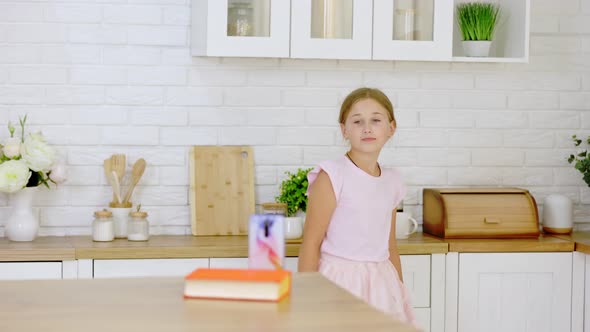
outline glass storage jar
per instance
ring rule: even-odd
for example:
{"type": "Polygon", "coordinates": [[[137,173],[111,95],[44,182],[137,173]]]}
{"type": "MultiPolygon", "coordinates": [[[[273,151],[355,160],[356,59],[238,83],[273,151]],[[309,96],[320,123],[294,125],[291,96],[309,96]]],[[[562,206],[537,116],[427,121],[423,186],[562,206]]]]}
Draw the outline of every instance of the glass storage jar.
{"type": "Polygon", "coordinates": [[[129,241],[147,241],[149,238],[149,224],[147,219],[148,213],[141,211],[130,212],[127,228],[127,237],[129,241]]]}
{"type": "Polygon", "coordinates": [[[253,22],[254,24],[253,13],[253,9],[248,2],[238,2],[234,1],[229,3],[228,13],[227,36],[241,36],[241,37],[254,35],[253,22]]]}
{"type": "Polygon", "coordinates": [[[113,216],[111,212],[106,210],[96,211],[94,214],[94,219],[92,225],[92,235],[93,241],[104,242],[113,241],[114,237],[114,227],[113,216]]]}

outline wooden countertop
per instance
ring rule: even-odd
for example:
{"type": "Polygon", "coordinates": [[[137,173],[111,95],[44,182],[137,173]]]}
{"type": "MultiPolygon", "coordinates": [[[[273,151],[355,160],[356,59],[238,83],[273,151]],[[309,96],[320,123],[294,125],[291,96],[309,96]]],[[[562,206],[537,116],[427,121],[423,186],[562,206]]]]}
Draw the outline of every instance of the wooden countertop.
{"type": "Polygon", "coordinates": [[[448,251],[451,252],[467,253],[484,252],[569,252],[574,251],[575,243],[571,241],[552,236],[542,235],[537,238],[531,239],[445,239],[449,246],[448,251]]]}
{"type": "MultiPolygon", "coordinates": [[[[32,242],[12,242],[4,238],[0,238],[0,261],[40,261],[86,259],[108,259],[171,258],[248,257],[248,238],[244,236],[207,236],[201,237],[174,235],[167,236],[151,236],[149,241],[135,242],[124,239],[117,239],[111,242],[93,242],[90,236],[56,237],[40,237],[32,242]]],[[[446,253],[448,245],[442,240],[427,234],[414,234],[408,239],[398,240],[398,247],[401,254],[417,254],[446,253]]],[[[301,241],[293,240],[286,243],[286,256],[297,257],[301,241]]]]}
{"type": "Polygon", "coordinates": [[[40,328],[46,332],[55,332],[84,330],[85,332],[122,331],[160,332],[219,331],[327,331],[341,332],[352,331],[384,331],[413,332],[417,330],[375,310],[357,298],[333,284],[317,273],[293,273],[292,295],[279,303],[266,303],[239,301],[183,300],[184,283],[182,278],[142,278],[32,281],[4,281],[0,291],[0,331],[38,332],[40,328]]]}
{"type": "Polygon", "coordinates": [[[52,261],[75,260],[75,250],[68,238],[62,237],[40,237],[31,242],[12,242],[5,238],[0,238],[0,261],[52,261]]]}
{"type": "MultiPolygon", "coordinates": [[[[110,242],[93,242],[90,236],[55,237],[41,237],[32,242],[12,242],[4,238],[0,238],[0,261],[54,261],[84,259],[103,259],[174,258],[247,257],[247,236],[214,236],[200,237],[177,235],[162,236],[158,235],[145,242],[136,242],[120,239],[110,242]]],[[[582,251],[590,254],[590,232],[579,232],[569,236],[541,236],[537,239],[462,239],[458,240],[444,239],[421,233],[414,234],[408,239],[397,239],[399,253],[405,255],[456,252],[529,252],[582,251]]],[[[300,241],[290,239],[286,245],[286,255],[291,257],[298,256],[300,241]]]]}
{"type": "Polygon", "coordinates": [[[590,254],[590,232],[575,232],[570,235],[557,235],[555,236],[575,243],[575,251],[582,252],[586,254],[590,254]]]}
{"type": "Polygon", "coordinates": [[[421,254],[444,253],[448,253],[448,246],[444,239],[439,238],[428,234],[422,233],[414,233],[407,239],[397,239],[398,248],[399,254],[421,254]]]}

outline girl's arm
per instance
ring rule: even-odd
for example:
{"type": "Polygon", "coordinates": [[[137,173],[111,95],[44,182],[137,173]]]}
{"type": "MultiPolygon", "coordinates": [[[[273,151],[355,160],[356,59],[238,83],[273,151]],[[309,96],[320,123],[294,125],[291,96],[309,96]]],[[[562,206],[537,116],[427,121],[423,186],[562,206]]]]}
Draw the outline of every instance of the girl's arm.
{"type": "Polygon", "coordinates": [[[310,189],[303,234],[303,241],[300,248],[298,264],[298,271],[303,272],[318,271],[319,267],[320,251],[320,247],[324,238],[333,212],[336,206],[336,199],[329,176],[321,170],[310,189]]]}
{"type": "Polygon", "coordinates": [[[403,282],[402,268],[401,263],[399,252],[397,246],[396,235],[395,237],[396,229],[396,215],[397,211],[394,208],[392,215],[391,223],[391,227],[389,239],[389,244],[390,260],[396,269],[399,275],[399,279],[403,282]]]}

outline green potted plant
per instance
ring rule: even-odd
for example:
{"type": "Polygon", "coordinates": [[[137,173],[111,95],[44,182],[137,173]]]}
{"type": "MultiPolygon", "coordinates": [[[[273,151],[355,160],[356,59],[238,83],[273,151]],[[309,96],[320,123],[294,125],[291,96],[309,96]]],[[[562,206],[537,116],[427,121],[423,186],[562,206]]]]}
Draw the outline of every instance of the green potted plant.
{"type": "Polygon", "coordinates": [[[488,56],[490,47],[492,42],[497,25],[500,12],[500,7],[497,3],[481,2],[470,2],[457,4],[457,22],[461,32],[463,41],[462,45],[466,56],[483,57],[488,56]]]}
{"type": "MultiPolygon", "coordinates": [[[[583,174],[583,179],[588,186],[590,186],[590,155],[586,149],[576,154],[572,154],[569,156],[568,161],[570,164],[574,163],[574,167],[583,174]]],[[[572,139],[576,147],[580,146],[583,141],[573,134],[572,139]]],[[[590,135],[586,140],[586,144],[590,146],[590,135]]]]}
{"type": "Polygon", "coordinates": [[[286,204],[285,221],[285,237],[288,239],[293,239],[301,237],[302,233],[302,228],[304,221],[304,216],[307,206],[307,198],[306,193],[308,186],[307,173],[313,169],[311,168],[303,169],[299,168],[295,173],[286,172],[287,178],[283,180],[280,186],[280,194],[275,198],[276,202],[286,204]]]}

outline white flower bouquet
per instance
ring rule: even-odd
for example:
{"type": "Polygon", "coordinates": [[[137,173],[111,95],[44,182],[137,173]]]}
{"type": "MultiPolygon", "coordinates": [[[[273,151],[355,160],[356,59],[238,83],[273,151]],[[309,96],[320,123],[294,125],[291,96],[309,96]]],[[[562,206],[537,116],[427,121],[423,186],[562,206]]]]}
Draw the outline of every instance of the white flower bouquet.
{"type": "Polygon", "coordinates": [[[44,137],[40,132],[25,134],[25,127],[27,116],[19,120],[21,131],[21,137],[14,137],[15,128],[9,121],[8,128],[10,135],[0,146],[0,192],[13,193],[18,191],[26,187],[36,187],[42,184],[49,188],[49,182],[56,184],[63,182],[66,178],[65,164],[58,159],[56,150],[47,143],[44,137]]]}

